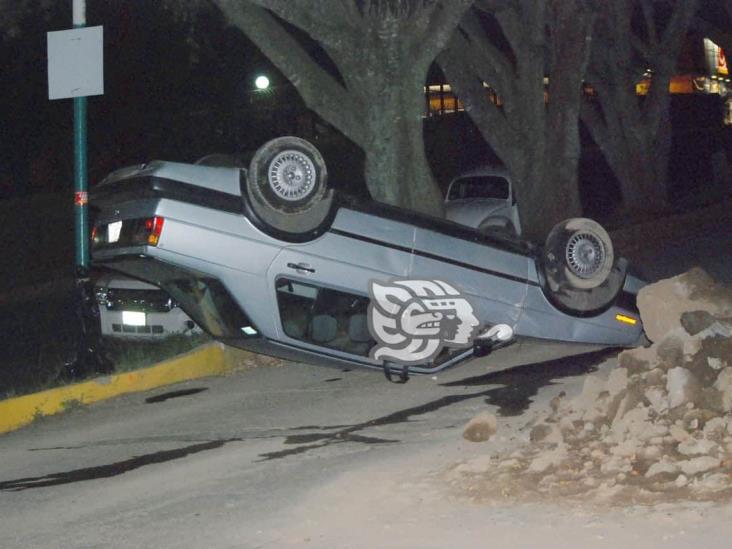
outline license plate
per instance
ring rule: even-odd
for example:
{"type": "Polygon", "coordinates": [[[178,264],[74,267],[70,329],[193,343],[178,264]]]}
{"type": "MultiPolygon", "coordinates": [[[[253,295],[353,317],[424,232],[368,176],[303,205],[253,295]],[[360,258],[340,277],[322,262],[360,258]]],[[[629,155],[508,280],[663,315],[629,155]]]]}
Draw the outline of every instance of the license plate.
{"type": "Polygon", "coordinates": [[[146,316],[144,312],[130,311],[122,311],[122,324],[130,326],[146,326],[146,316]]]}
{"type": "Polygon", "coordinates": [[[122,227],[122,221],[116,221],[108,224],[108,243],[116,243],[119,239],[122,227]]]}

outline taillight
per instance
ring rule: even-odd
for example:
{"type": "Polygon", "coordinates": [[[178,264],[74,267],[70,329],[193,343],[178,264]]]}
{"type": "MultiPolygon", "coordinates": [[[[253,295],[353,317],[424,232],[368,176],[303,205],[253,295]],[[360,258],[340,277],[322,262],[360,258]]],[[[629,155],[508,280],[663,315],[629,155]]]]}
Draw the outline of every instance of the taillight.
{"type": "Polygon", "coordinates": [[[164,217],[155,216],[150,218],[139,218],[114,221],[106,224],[97,225],[93,227],[91,236],[93,248],[97,249],[109,247],[124,247],[145,245],[158,246],[164,225],[164,217]]]}
{"type": "Polygon", "coordinates": [[[147,243],[150,245],[157,246],[161,235],[164,223],[164,218],[156,216],[156,217],[145,219],[145,228],[148,234],[147,239],[147,243]]]}

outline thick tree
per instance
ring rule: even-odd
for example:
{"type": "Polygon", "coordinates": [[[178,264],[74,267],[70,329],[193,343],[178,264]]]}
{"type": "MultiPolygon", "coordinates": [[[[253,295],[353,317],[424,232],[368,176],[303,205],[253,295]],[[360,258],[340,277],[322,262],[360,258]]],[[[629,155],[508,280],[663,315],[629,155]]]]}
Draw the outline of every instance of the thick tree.
{"type": "Polygon", "coordinates": [[[259,47],[298,90],[308,107],[363,149],[365,156],[367,185],[373,199],[435,214],[442,214],[441,194],[428,166],[424,150],[422,123],[425,101],[423,89],[429,66],[444,46],[472,0],[213,0],[235,26],[239,28],[259,47]],[[335,67],[334,72],[292,32],[292,26],[304,32],[317,43],[335,67]]]}
{"type": "Polygon", "coordinates": [[[597,97],[588,97],[583,105],[582,118],[594,139],[603,152],[620,184],[625,209],[661,209],[667,205],[666,184],[671,140],[669,83],[676,70],[678,56],[689,25],[697,6],[697,0],[673,0],[662,2],[651,0],[620,0],[603,3],[596,25],[588,80],[597,93],[597,97]],[[645,73],[651,84],[645,97],[638,98],[636,87],[645,73]]]}
{"type": "Polygon", "coordinates": [[[437,59],[443,71],[483,136],[496,152],[512,175],[525,236],[541,242],[556,222],[581,213],[577,181],[577,166],[580,150],[578,121],[583,74],[589,52],[590,33],[596,4],[588,0],[477,0],[474,9],[467,13],[445,50],[437,59]],[[490,99],[483,83],[489,84],[499,100],[490,99]]]}

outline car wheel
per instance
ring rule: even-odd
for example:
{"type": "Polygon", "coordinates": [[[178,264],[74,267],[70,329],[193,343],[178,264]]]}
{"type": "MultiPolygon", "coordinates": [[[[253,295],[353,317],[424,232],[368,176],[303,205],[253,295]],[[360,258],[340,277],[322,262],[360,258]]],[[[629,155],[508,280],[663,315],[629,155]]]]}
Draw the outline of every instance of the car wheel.
{"type": "Polygon", "coordinates": [[[596,222],[585,218],[572,218],[557,224],[550,233],[547,239],[543,256],[545,271],[551,286],[560,287],[566,284],[575,289],[588,290],[600,286],[608,279],[614,264],[614,252],[611,240],[605,229],[596,222]]]}
{"type": "Polygon", "coordinates": [[[249,204],[259,220],[264,223],[265,227],[292,235],[301,235],[311,233],[323,223],[330,213],[333,200],[333,191],[327,188],[327,171],[325,163],[319,151],[309,142],[297,137],[287,136],[271,140],[257,150],[251,161],[246,180],[246,190],[249,197],[249,204]]]}
{"type": "Polygon", "coordinates": [[[294,213],[308,209],[321,200],[325,194],[327,187],[327,172],[325,163],[319,151],[305,139],[289,136],[272,139],[258,149],[251,161],[248,174],[250,191],[253,198],[262,204],[278,212],[287,213],[294,213]]]}

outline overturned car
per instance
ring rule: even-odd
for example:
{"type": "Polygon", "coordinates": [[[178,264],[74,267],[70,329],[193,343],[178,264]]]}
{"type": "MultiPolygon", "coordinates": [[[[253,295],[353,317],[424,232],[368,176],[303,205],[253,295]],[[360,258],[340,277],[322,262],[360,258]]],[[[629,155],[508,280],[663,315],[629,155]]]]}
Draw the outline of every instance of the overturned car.
{"type": "Polygon", "coordinates": [[[149,282],[165,290],[196,323],[218,340],[250,350],[300,361],[381,368],[387,373],[434,373],[522,337],[617,346],[634,346],[643,333],[634,299],[643,282],[627,273],[627,261],[614,255],[608,234],[594,221],[577,218],[558,224],[541,247],[508,235],[488,234],[454,223],[381,204],[357,202],[328,188],[326,165],[316,148],[302,139],[282,136],[258,149],[247,169],[227,166],[197,165],[158,161],[115,171],[97,186],[90,201],[95,209],[92,249],[93,264],[149,282]]]}

